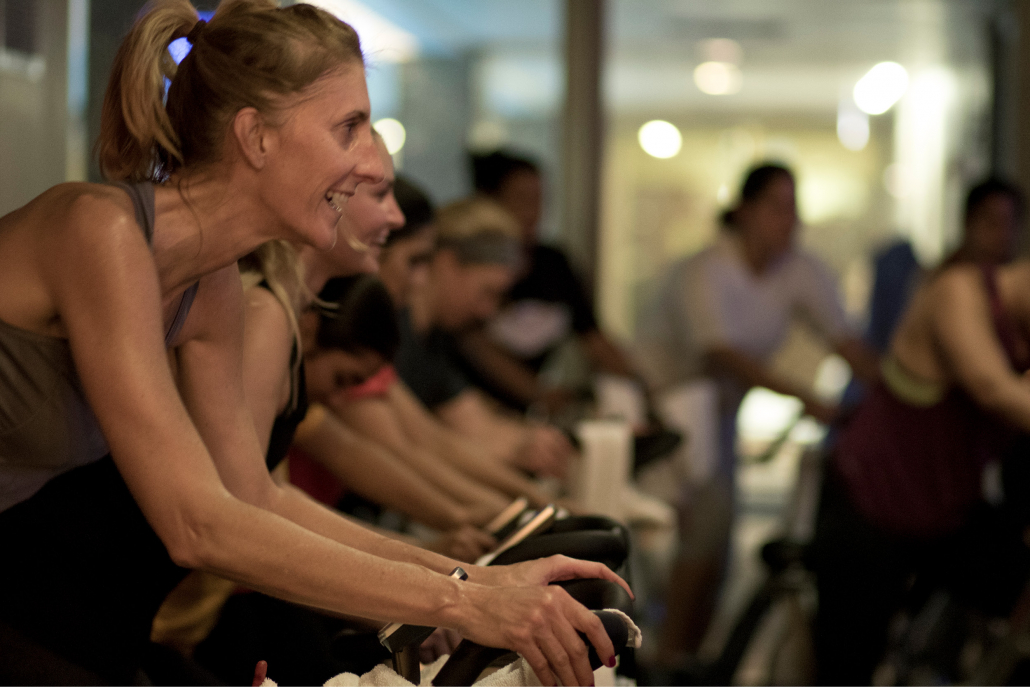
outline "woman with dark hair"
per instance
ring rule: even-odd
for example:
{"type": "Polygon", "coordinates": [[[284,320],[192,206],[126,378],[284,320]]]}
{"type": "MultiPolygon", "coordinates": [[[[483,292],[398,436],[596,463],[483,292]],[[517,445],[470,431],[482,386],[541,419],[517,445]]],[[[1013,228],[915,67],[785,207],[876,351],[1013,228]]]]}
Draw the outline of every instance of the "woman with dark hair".
{"type": "Polygon", "coordinates": [[[662,639],[664,657],[671,662],[684,653],[696,651],[707,627],[722,577],[733,516],[736,426],[737,409],[748,390],[758,385],[802,400],[805,412],[826,423],[834,417],[835,409],[770,367],[771,358],[785,341],[792,320],[800,315],[848,362],[859,376],[875,379],[877,366],[846,318],[833,278],[819,260],[794,246],[798,222],[793,172],[781,165],[763,164],[748,171],[737,205],[724,216],[724,229],[713,245],[673,266],[666,277],[655,306],[642,329],[648,338],[642,342],[640,360],[659,398],[697,380],[710,379],[715,384],[718,409],[717,446],[712,474],[684,494],[682,545],[670,594],[668,619],[662,639]]]}

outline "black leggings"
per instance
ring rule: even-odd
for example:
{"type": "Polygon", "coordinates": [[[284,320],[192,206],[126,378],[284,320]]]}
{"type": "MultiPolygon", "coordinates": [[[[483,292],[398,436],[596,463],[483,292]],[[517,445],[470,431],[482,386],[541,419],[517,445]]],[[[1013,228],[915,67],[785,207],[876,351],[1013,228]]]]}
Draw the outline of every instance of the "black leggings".
{"type": "MultiPolygon", "coordinates": [[[[144,517],[109,456],[97,462],[70,471],[53,479],[30,499],[0,513],[0,623],[14,630],[9,636],[28,641],[115,684],[133,684],[145,679],[140,670],[142,655],[148,643],[153,617],[169,592],[188,572],[172,563],[165,548],[144,517]]],[[[77,679],[42,665],[34,673],[43,682],[59,683],[77,679]]],[[[0,654],[13,649],[0,644],[0,654]]],[[[10,677],[0,674],[0,683],[10,677]]]]}

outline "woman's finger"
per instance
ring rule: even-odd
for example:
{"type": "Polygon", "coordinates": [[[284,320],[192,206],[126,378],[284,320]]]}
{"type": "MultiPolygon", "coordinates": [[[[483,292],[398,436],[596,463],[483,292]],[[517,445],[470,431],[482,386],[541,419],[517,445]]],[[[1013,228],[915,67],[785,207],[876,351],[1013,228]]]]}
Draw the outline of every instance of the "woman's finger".
{"type": "MultiPolygon", "coordinates": [[[[567,646],[553,631],[541,637],[538,641],[552,671],[563,685],[593,685],[592,671],[588,671],[590,675],[583,679],[578,675],[583,672],[582,665],[589,669],[589,665],[585,648],[577,653],[574,645],[567,646]]],[[[577,636],[576,641],[580,647],[584,646],[577,636]]],[[[555,625],[564,624],[555,621],[555,625]]]]}
{"type": "MultiPolygon", "coordinates": [[[[571,662],[571,667],[575,674],[575,680],[573,684],[580,685],[593,684],[593,671],[589,663],[588,648],[579,635],[571,622],[566,618],[561,618],[561,622],[556,622],[554,628],[555,635],[571,662]]],[[[599,652],[599,657],[608,655],[599,652]]],[[[590,616],[596,618],[593,614],[588,612],[590,616]]],[[[574,614],[576,609],[570,609],[574,614]]],[[[565,682],[563,677],[563,684],[570,684],[565,682]]]]}
{"type": "MultiPolygon", "coordinates": [[[[606,665],[610,666],[614,664],[615,648],[599,617],[569,597],[571,602],[576,605],[574,610],[576,614],[573,625],[579,632],[583,632],[593,646],[600,660],[606,665]]],[[[579,640],[578,634],[575,639],[579,640]]]]}
{"type": "Polygon", "coordinates": [[[542,685],[557,685],[554,675],[550,669],[549,663],[540,649],[534,644],[530,643],[519,652],[527,662],[534,672],[542,685]]]}
{"type": "Polygon", "coordinates": [[[573,579],[605,579],[619,584],[632,598],[636,598],[628,584],[624,580],[605,565],[601,563],[573,559],[563,556],[552,556],[548,561],[555,565],[554,574],[548,581],[549,582],[573,579]]]}

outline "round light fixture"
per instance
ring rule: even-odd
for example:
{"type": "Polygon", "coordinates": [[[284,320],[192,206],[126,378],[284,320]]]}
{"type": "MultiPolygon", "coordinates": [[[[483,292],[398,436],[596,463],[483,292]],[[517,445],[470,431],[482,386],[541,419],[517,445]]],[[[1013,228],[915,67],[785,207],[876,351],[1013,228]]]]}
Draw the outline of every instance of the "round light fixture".
{"type": "Polygon", "coordinates": [[[862,112],[871,115],[879,115],[890,109],[907,91],[909,79],[908,74],[903,66],[894,62],[881,62],[870,69],[855,85],[853,95],[855,103],[862,112]]]}
{"type": "Polygon", "coordinates": [[[866,146],[870,137],[870,131],[868,115],[860,112],[851,111],[838,114],[837,125],[837,131],[838,139],[845,148],[852,151],[862,151],[866,146]]]}
{"type": "Polygon", "coordinates": [[[393,155],[400,151],[404,146],[406,138],[406,132],[404,127],[401,122],[393,118],[384,118],[375,122],[373,126],[382,137],[389,153],[393,155]]]}
{"type": "Polygon", "coordinates": [[[682,137],[679,130],[675,125],[663,120],[653,120],[644,124],[638,131],[638,140],[641,147],[645,152],[655,158],[665,159],[677,156],[682,146],[682,137]]]}
{"type": "Polygon", "coordinates": [[[737,65],[727,62],[710,61],[698,65],[694,71],[694,81],[699,90],[709,95],[727,95],[734,94],[740,91],[742,84],[742,73],[737,65]]]}

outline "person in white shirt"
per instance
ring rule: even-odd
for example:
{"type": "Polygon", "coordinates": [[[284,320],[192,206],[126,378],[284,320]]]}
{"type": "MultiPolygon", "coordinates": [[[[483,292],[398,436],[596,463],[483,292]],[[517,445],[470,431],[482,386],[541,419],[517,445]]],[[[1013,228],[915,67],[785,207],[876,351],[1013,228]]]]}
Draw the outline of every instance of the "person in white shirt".
{"type": "Polygon", "coordinates": [[[709,480],[689,487],[682,500],[681,551],[671,580],[666,626],[662,636],[662,660],[673,664],[697,650],[708,626],[724,570],[732,520],[737,410],[747,390],[758,385],[802,400],[806,413],[823,422],[831,422],[837,410],[771,368],[771,359],[783,344],[795,316],[803,319],[864,378],[876,378],[878,364],[849,323],[831,273],[818,259],[793,245],[798,223],[793,173],[784,166],[765,164],[752,169],[745,179],[739,204],[725,216],[725,229],[712,245],[674,265],[667,275],[658,298],[642,329],[647,335],[640,348],[641,364],[657,395],[705,378],[715,383],[718,409],[717,448],[709,480]]]}

